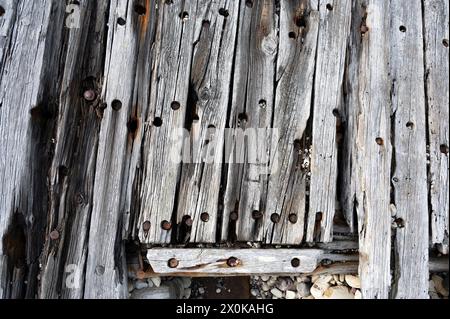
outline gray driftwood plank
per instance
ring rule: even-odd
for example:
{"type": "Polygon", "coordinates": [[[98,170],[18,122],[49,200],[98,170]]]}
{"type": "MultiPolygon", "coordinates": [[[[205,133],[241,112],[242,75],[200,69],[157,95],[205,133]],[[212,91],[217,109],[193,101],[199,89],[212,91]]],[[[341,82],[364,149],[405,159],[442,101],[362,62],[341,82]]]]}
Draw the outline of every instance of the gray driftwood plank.
{"type": "Polygon", "coordinates": [[[359,273],[361,277],[363,298],[388,298],[391,280],[390,275],[391,232],[390,189],[391,157],[392,149],[390,139],[390,99],[389,54],[390,7],[388,2],[381,0],[361,0],[353,3],[352,45],[351,50],[356,50],[356,54],[349,54],[351,59],[348,69],[349,83],[357,88],[348,92],[351,96],[348,101],[348,115],[356,117],[352,120],[355,125],[353,134],[355,143],[351,147],[356,160],[352,168],[355,172],[356,183],[355,190],[355,207],[358,217],[359,247],[360,256],[359,273]]]}
{"type": "Polygon", "coordinates": [[[298,244],[302,242],[304,234],[304,222],[306,210],[307,187],[307,181],[309,170],[309,147],[310,143],[307,125],[310,115],[319,22],[318,2],[305,0],[293,1],[281,1],[280,14],[280,31],[276,78],[277,83],[275,101],[273,127],[278,129],[278,136],[273,136],[271,148],[275,152],[271,157],[271,174],[269,179],[264,230],[264,242],[269,243],[281,243],[298,244]]]}
{"type": "Polygon", "coordinates": [[[394,298],[428,298],[429,279],[428,262],[428,228],[429,224],[427,182],[425,102],[422,15],[422,2],[418,0],[409,1],[408,6],[402,0],[392,0],[391,5],[391,47],[390,62],[392,82],[391,98],[392,104],[391,116],[392,120],[393,165],[392,169],[393,203],[396,213],[394,217],[395,233],[395,267],[392,294],[394,298]]]}
{"type": "Polygon", "coordinates": [[[189,241],[211,243],[216,241],[216,230],[218,219],[218,206],[221,178],[223,151],[224,146],[223,131],[226,125],[231,79],[239,10],[239,1],[228,1],[222,0],[216,2],[202,1],[197,12],[204,14],[199,37],[194,50],[191,74],[191,95],[190,116],[187,120],[187,125],[190,130],[188,139],[193,143],[190,153],[186,157],[189,162],[183,163],[177,203],[177,223],[181,224],[183,220],[190,218],[192,222],[189,241]]]}
{"type": "Polygon", "coordinates": [[[139,238],[142,243],[165,243],[170,242],[172,231],[172,216],[176,199],[175,195],[180,172],[180,163],[175,156],[183,150],[182,145],[176,140],[180,135],[180,130],[184,129],[187,110],[190,71],[194,39],[194,34],[201,33],[202,19],[199,15],[198,1],[184,1],[178,0],[171,2],[160,0],[158,4],[157,26],[154,44],[146,43],[153,46],[153,58],[149,109],[145,117],[142,155],[143,173],[141,184],[141,198],[138,209],[139,214],[137,227],[139,238]]]}
{"type": "Polygon", "coordinates": [[[424,30],[427,104],[430,164],[429,168],[431,209],[431,240],[433,244],[437,244],[440,251],[448,255],[449,235],[449,162],[449,65],[449,0],[426,0],[424,4],[424,30]]]}
{"type": "Polygon", "coordinates": [[[342,101],[344,72],[347,43],[349,35],[351,18],[351,0],[338,0],[334,1],[320,1],[320,22],[315,75],[312,132],[310,191],[306,241],[311,242],[315,241],[328,242],[332,241],[335,210],[337,178],[337,151],[336,130],[338,118],[336,116],[342,101]]]}
{"type": "Polygon", "coordinates": [[[271,127],[273,109],[274,89],[275,59],[278,47],[278,33],[276,27],[278,21],[276,17],[274,3],[270,0],[254,1],[252,5],[245,1],[241,1],[234,67],[234,77],[230,118],[228,126],[237,130],[234,140],[225,142],[233,142],[229,159],[222,222],[221,240],[262,241],[264,220],[267,218],[266,203],[270,149],[270,131],[257,130],[271,127]],[[247,135],[247,142],[241,138],[247,135]]]}

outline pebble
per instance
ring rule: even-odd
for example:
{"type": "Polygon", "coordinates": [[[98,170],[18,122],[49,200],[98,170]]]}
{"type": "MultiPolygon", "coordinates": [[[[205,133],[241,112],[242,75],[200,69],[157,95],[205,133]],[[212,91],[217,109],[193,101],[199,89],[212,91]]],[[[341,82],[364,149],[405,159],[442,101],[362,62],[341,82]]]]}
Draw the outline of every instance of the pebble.
{"type": "Polygon", "coordinates": [[[191,288],[185,288],[184,291],[184,295],[185,299],[189,299],[191,295],[192,291],[191,288]]]}
{"type": "Polygon", "coordinates": [[[432,278],[432,280],[434,284],[435,289],[437,292],[438,293],[444,297],[448,297],[449,295],[449,293],[447,289],[445,289],[443,281],[443,278],[437,275],[433,275],[432,278]]]}
{"type": "Polygon", "coordinates": [[[287,292],[286,290],[286,299],[295,299],[296,297],[296,293],[293,291],[288,290],[287,292]]]}
{"type": "Polygon", "coordinates": [[[271,289],[270,291],[274,297],[275,296],[277,298],[282,298],[283,296],[283,292],[276,288],[271,289]]]}
{"type": "Polygon", "coordinates": [[[284,291],[288,290],[289,288],[293,288],[293,281],[289,278],[283,278],[285,279],[280,278],[277,282],[277,284],[276,286],[279,290],[284,291]]]}
{"type": "Polygon", "coordinates": [[[328,282],[317,280],[313,285],[310,290],[311,295],[312,295],[317,299],[322,298],[322,297],[325,292],[330,286],[328,282]]]}
{"type": "Polygon", "coordinates": [[[354,288],[361,288],[361,284],[360,279],[358,276],[350,275],[346,275],[345,278],[346,283],[351,287],[354,288]]]}
{"type": "Polygon", "coordinates": [[[350,291],[347,287],[341,286],[335,286],[327,289],[324,293],[322,297],[322,298],[327,299],[354,299],[355,297],[350,291]]]}
{"type": "Polygon", "coordinates": [[[310,295],[310,288],[308,284],[303,282],[299,283],[297,283],[296,287],[297,293],[298,293],[301,298],[302,296],[302,298],[307,296],[310,295]]]}
{"type": "Polygon", "coordinates": [[[190,287],[192,282],[191,278],[187,277],[183,277],[181,278],[183,285],[184,288],[188,288],[190,287]]]}
{"type": "Polygon", "coordinates": [[[255,297],[259,295],[259,291],[256,289],[251,289],[250,294],[251,292],[251,295],[255,297]]]}
{"type": "Polygon", "coordinates": [[[152,277],[151,280],[153,283],[155,287],[160,287],[161,283],[161,278],[159,277],[152,277]]]}
{"type": "Polygon", "coordinates": [[[340,282],[344,282],[345,280],[345,275],[344,274],[340,274],[339,276],[339,280],[340,282]]]}
{"type": "Polygon", "coordinates": [[[362,294],[360,290],[357,290],[355,293],[354,299],[362,299],[362,294]]]}
{"type": "Polygon", "coordinates": [[[137,280],[136,282],[135,280],[134,287],[138,290],[143,289],[148,287],[148,285],[147,281],[141,280],[137,280]]]}
{"type": "Polygon", "coordinates": [[[205,288],[203,287],[199,287],[198,290],[199,294],[204,294],[205,292],[205,288]]]}
{"type": "Polygon", "coordinates": [[[270,278],[270,276],[264,276],[264,275],[260,277],[262,281],[263,280],[265,282],[267,282],[270,278]]]}
{"type": "Polygon", "coordinates": [[[264,282],[261,286],[262,290],[265,291],[269,291],[270,289],[269,285],[268,284],[264,282]]]}
{"type": "Polygon", "coordinates": [[[219,288],[217,288],[216,291],[217,294],[219,294],[223,291],[219,288]]]}

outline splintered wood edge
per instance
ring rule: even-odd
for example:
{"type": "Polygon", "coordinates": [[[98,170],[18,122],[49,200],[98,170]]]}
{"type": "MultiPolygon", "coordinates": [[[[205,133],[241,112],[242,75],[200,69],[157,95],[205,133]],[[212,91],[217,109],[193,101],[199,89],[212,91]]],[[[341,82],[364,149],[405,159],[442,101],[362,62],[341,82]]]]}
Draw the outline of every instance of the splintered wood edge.
{"type": "Polygon", "coordinates": [[[192,249],[177,249],[157,248],[148,250],[147,257],[151,267],[146,271],[138,271],[136,275],[141,279],[160,275],[167,276],[207,277],[212,276],[238,276],[267,274],[274,275],[316,274],[329,273],[357,273],[358,259],[358,254],[329,254],[319,249],[192,249]],[[172,267],[168,266],[171,260],[172,267]]]}

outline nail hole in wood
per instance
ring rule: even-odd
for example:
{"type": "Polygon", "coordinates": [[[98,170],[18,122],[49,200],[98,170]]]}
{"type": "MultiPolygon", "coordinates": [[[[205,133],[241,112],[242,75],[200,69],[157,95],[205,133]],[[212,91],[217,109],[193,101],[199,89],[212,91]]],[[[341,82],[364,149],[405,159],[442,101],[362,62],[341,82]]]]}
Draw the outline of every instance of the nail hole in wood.
{"type": "Polygon", "coordinates": [[[225,17],[225,18],[229,16],[229,14],[228,10],[227,10],[224,8],[220,8],[219,10],[219,14],[225,17]]]}
{"type": "Polygon", "coordinates": [[[233,211],[233,212],[230,213],[230,219],[231,221],[235,221],[238,220],[239,216],[238,213],[233,211]]]}
{"type": "Polygon", "coordinates": [[[262,213],[260,211],[256,210],[255,209],[252,213],[252,217],[254,220],[258,220],[262,218],[262,213]]]}
{"type": "Polygon", "coordinates": [[[93,89],[89,89],[85,91],[84,90],[83,97],[87,102],[91,102],[95,100],[96,98],[96,94],[94,90],[93,89]]]}
{"type": "Polygon", "coordinates": [[[335,108],[336,109],[333,109],[332,113],[335,117],[339,117],[340,115],[340,114],[339,110],[335,108]]]}
{"type": "Polygon", "coordinates": [[[291,266],[295,268],[299,267],[300,265],[300,260],[297,258],[293,258],[291,261],[291,266]]]}
{"type": "Polygon", "coordinates": [[[207,28],[210,26],[210,21],[208,20],[203,20],[202,23],[202,27],[207,28]]]}
{"type": "Polygon", "coordinates": [[[179,262],[176,258],[172,258],[170,259],[169,259],[168,263],[168,267],[171,268],[177,268],[179,264],[179,262]]]}
{"type": "Polygon", "coordinates": [[[227,261],[227,265],[230,267],[235,267],[239,265],[239,259],[235,257],[229,257],[227,261]]]}
{"type": "Polygon", "coordinates": [[[381,137],[377,137],[375,140],[377,144],[381,146],[384,145],[384,141],[381,137]]]}
{"type": "Polygon", "coordinates": [[[295,32],[292,31],[288,33],[288,37],[292,39],[296,39],[297,35],[295,32]]]}
{"type": "Polygon", "coordinates": [[[411,130],[414,128],[414,123],[412,121],[408,121],[406,124],[406,127],[411,130]]]}
{"type": "Polygon", "coordinates": [[[146,9],[143,5],[139,4],[135,4],[134,7],[134,11],[139,15],[145,15],[146,13],[146,9]]]}
{"type": "Polygon", "coordinates": [[[401,25],[399,28],[399,31],[404,33],[405,31],[406,33],[407,28],[405,26],[401,25]]]}
{"type": "Polygon", "coordinates": [[[157,127],[161,127],[163,123],[162,119],[159,117],[155,117],[153,123],[154,126],[157,127]]]}
{"type": "Polygon", "coordinates": [[[267,101],[264,99],[260,99],[258,103],[260,108],[265,109],[267,106],[267,101]]]}
{"type": "Polygon", "coordinates": [[[149,221],[145,221],[143,224],[143,230],[144,232],[148,232],[149,231],[151,226],[151,222],[149,221]]]}
{"type": "Polygon", "coordinates": [[[248,8],[252,8],[253,6],[253,1],[251,0],[246,0],[246,2],[245,3],[248,8]]]}
{"type": "Polygon", "coordinates": [[[120,110],[122,107],[122,102],[119,100],[113,100],[111,104],[112,109],[116,111],[120,110]]]}
{"type": "Polygon", "coordinates": [[[447,39],[443,39],[442,44],[443,42],[444,47],[448,48],[449,46],[449,40],[447,39]]]}
{"type": "Polygon", "coordinates": [[[445,144],[441,144],[443,145],[440,145],[440,152],[444,154],[448,154],[449,152],[449,146],[445,144]]]}
{"type": "Polygon", "coordinates": [[[248,121],[248,117],[246,113],[240,113],[238,116],[238,120],[242,122],[244,121],[246,122],[248,121]]]}
{"type": "Polygon", "coordinates": [[[0,17],[4,16],[5,12],[6,12],[4,8],[1,6],[0,7],[0,17]]]}
{"type": "Polygon", "coordinates": [[[395,220],[395,224],[396,223],[398,228],[403,228],[405,227],[405,223],[403,219],[401,218],[396,218],[395,220]]]}
{"type": "Polygon", "coordinates": [[[280,215],[276,213],[273,213],[271,216],[271,221],[274,223],[278,223],[280,220],[280,215]]]}
{"type": "Polygon", "coordinates": [[[172,228],[172,224],[169,221],[165,220],[161,222],[161,227],[162,229],[167,231],[171,229],[172,228]]]}
{"type": "Polygon", "coordinates": [[[208,213],[207,212],[203,212],[200,217],[203,223],[204,222],[208,222],[210,217],[208,213]]]}
{"type": "Polygon", "coordinates": [[[181,105],[178,101],[173,101],[171,104],[172,111],[173,109],[174,111],[180,109],[181,105]]]}
{"type": "Polygon", "coordinates": [[[333,5],[329,3],[326,5],[326,8],[327,10],[332,11],[333,9],[333,5]]]}
{"type": "Polygon", "coordinates": [[[95,271],[96,275],[100,276],[104,274],[105,270],[105,267],[101,265],[97,265],[99,266],[96,266],[95,271]]]}
{"type": "Polygon", "coordinates": [[[295,224],[297,223],[298,219],[298,218],[297,214],[290,214],[288,218],[290,222],[290,223],[295,224]]]}
{"type": "Polygon", "coordinates": [[[124,26],[126,24],[126,20],[120,17],[117,19],[117,22],[120,26],[124,26]]]}
{"type": "Polygon", "coordinates": [[[181,18],[184,22],[185,21],[189,19],[189,15],[188,12],[184,11],[179,14],[180,20],[181,18]]]}
{"type": "Polygon", "coordinates": [[[394,183],[398,183],[399,181],[400,180],[396,177],[393,177],[392,180],[394,183]]]}
{"type": "Polygon", "coordinates": [[[297,151],[301,149],[301,140],[299,139],[295,139],[293,143],[294,149],[295,150],[297,151]]]}

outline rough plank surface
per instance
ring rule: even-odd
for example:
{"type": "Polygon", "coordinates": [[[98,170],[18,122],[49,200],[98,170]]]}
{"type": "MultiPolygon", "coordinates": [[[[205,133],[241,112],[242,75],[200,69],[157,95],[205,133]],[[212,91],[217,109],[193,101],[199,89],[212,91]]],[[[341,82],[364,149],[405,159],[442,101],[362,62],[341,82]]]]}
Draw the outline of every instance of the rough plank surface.
{"type": "Polygon", "coordinates": [[[429,168],[431,212],[431,240],[433,244],[438,244],[438,248],[444,253],[448,255],[449,235],[449,169],[449,72],[449,0],[426,0],[424,4],[424,29],[425,51],[426,84],[427,100],[428,129],[430,164],[429,168]]]}
{"type": "Polygon", "coordinates": [[[391,114],[393,151],[392,176],[393,197],[391,205],[395,205],[394,225],[396,226],[394,246],[396,263],[392,293],[395,298],[428,298],[429,280],[428,261],[428,229],[429,225],[427,187],[426,141],[425,97],[422,20],[421,0],[411,0],[406,8],[401,0],[392,0],[391,5],[391,48],[390,61],[392,84],[391,98],[392,106],[391,114]]]}

